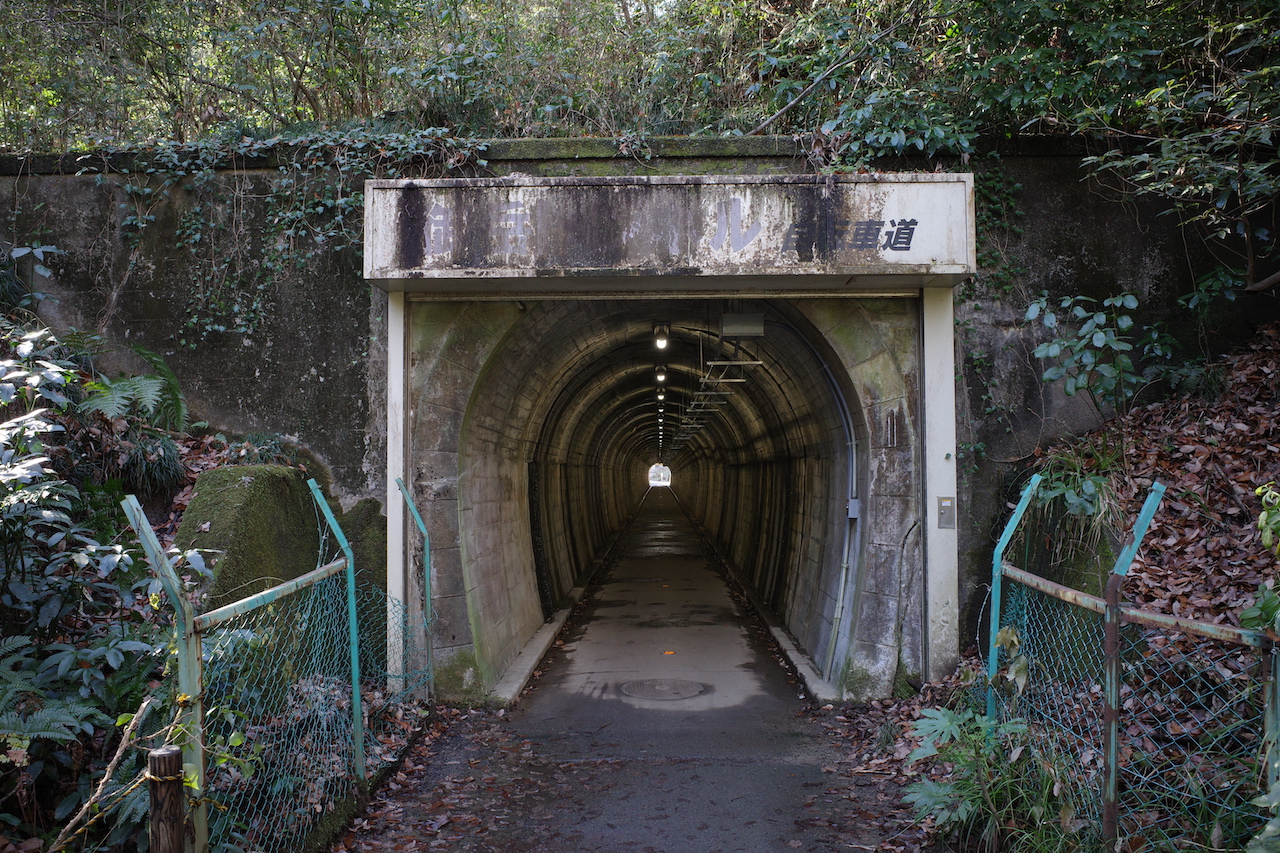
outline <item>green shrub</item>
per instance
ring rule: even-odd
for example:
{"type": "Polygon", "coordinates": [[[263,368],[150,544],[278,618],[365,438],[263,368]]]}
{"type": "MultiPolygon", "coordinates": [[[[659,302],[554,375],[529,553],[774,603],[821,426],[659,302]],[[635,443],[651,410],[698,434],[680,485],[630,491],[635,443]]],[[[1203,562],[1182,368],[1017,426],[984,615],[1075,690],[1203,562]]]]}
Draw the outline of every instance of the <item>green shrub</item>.
{"type": "Polygon", "coordinates": [[[1086,822],[1078,819],[1071,789],[1062,770],[1063,760],[1044,740],[1034,737],[1023,720],[1000,721],[968,710],[925,709],[914,730],[924,743],[910,755],[913,762],[928,758],[953,766],[945,781],[927,780],[911,784],[905,797],[921,819],[932,818],[936,826],[967,845],[976,844],[979,849],[990,852],[1024,850],[1075,850],[1090,842],[1086,822]]]}

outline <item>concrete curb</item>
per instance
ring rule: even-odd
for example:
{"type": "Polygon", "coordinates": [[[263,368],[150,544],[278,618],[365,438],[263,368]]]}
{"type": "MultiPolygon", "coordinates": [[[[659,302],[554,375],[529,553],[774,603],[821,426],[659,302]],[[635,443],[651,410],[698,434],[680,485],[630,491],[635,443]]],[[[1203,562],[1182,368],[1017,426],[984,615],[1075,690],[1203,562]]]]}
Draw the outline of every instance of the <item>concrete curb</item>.
{"type": "Polygon", "coordinates": [[[803,684],[810,699],[819,704],[833,704],[842,702],[843,698],[836,686],[827,680],[823,679],[807,655],[798,648],[788,634],[780,626],[770,625],[770,630],[784,655],[795,669],[803,684]]]}
{"type": "Polygon", "coordinates": [[[569,594],[571,601],[569,605],[555,612],[551,619],[538,629],[491,691],[493,699],[505,706],[514,705],[542,658],[547,652],[572,612],[585,593],[585,587],[574,587],[569,594]]]}

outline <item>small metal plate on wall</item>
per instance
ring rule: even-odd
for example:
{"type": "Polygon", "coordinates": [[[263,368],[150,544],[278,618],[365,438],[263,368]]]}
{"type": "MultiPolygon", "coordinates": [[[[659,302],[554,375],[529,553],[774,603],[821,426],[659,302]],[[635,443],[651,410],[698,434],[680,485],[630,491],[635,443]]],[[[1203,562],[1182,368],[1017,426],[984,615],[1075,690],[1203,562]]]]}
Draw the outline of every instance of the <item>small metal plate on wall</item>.
{"type": "Polygon", "coordinates": [[[954,497],[938,497],[938,525],[939,529],[957,529],[956,499],[954,497]]]}
{"type": "Polygon", "coordinates": [[[634,698],[665,700],[675,700],[689,698],[704,693],[704,686],[700,683],[682,679],[645,679],[627,682],[620,686],[621,692],[634,698]]]}

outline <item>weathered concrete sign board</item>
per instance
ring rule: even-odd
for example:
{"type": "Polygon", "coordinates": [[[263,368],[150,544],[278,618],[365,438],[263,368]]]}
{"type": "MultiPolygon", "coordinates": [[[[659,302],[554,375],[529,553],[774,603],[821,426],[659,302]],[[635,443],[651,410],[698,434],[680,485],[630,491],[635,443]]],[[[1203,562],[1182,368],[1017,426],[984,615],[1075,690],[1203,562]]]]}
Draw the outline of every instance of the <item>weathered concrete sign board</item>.
{"type": "Polygon", "coordinates": [[[631,292],[697,295],[746,290],[783,295],[952,287],[975,271],[973,187],[971,174],[902,174],[835,176],[536,178],[524,176],[490,179],[383,180],[366,183],[364,277],[385,290],[425,293],[437,298],[506,298],[537,295],[614,296],[631,292]]]}

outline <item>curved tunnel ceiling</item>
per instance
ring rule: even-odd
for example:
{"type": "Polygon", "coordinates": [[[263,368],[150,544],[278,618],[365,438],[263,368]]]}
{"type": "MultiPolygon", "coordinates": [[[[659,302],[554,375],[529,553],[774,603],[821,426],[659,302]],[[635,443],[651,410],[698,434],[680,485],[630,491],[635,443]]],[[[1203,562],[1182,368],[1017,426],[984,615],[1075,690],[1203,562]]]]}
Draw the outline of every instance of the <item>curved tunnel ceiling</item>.
{"type": "Polygon", "coordinates": [[[833,424],[816,422],[838,413],[813,411],[812,377],[821,373],[822,365],[791,322],[764,303],[734,304],[733,313],[764,313],[766,326],[764,337],[720,340],[721,302],[665,301],[613,303],[594,317],[587,330],[560,328],[556,309],[535,310],[521,325],[541,329],[535,355],[525,354],[527,370],[550,373],[536,381],[555,383],[540,389],[543,410],[531,419],[537,426],[535,456],[590,463],[621,464],[634,469],[639,477],[654,461],[663,461],[677,471],[707,456],[733,461],[803,455],[807,446],[822,442],[833,424]],[[711,370],[706,363],[733,360],[760,361],[759,365],[729,368],[730,378],[746,380],[709,385],[726,393],[708,397],[698,426],[678,442],[682,427],[696,419],[690,408],[700,381],[711,370]],[[670,344],[663,350],[655,346],[654,322],[670,323],[670,344]],[[656,382],[656,367],[667,367],[666,382],[656,382]],[[665,401],[657,400],[659,389],[665,390],[665,401]]]}

